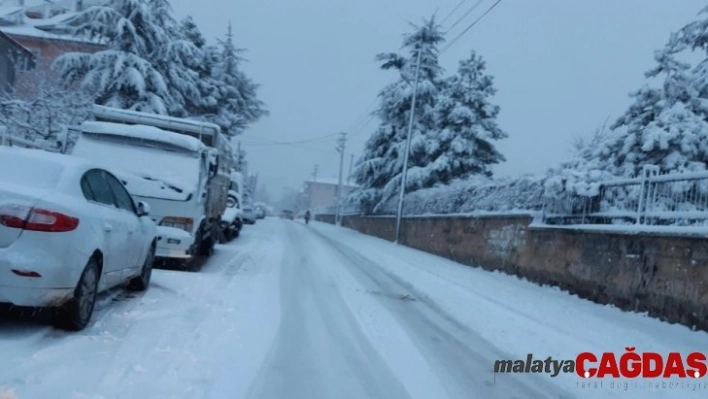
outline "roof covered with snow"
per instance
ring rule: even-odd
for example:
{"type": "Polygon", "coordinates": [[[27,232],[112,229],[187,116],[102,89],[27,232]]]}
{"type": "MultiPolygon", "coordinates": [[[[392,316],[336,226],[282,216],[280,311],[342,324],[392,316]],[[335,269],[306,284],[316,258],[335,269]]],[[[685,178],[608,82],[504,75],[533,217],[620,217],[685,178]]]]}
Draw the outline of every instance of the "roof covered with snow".
{"type": "MultiPolygon", "coordinates": [[[[69,41],[96,45],[100,45],[99,41],[86,38],[80,38],[69,34],[70,30],[66,24],[74,20],[80,14],[75,11],[75,0],[55,0],[47,4],[50,17],[44,19],[38,18],[29,18],[28,13],[38,14],[44,11],[45,4],[43,0],[25,1],[25,5],[21,6],[19,1],[7,0],[3,2],[0,0],[0,30],[11,36],[20,36],[53,40],[69,41]]],[[[84,7],[104,4],[109,0],[84,0],[84,7]]]]}
{"type": "Polygon", "coordinates": [[[150,113],[121,109],[99,105],[93,105],[92,112],[95,118],[111,122],[123,122],[141,124],[159,127],[168,130],[177,130],[197,134],[212,136],[218,135],[221,130],[220,126],[207,122],[150,113]]]}
{"type": "Polygon", "coordinates": [[[10,18],[14,18],[23,15],[24,8],[19,6],[9,5],[0,4],[0,20],[6,20],[10,18]]]}
{"type": "Polygon", "coordinates": [[[4,38],[6,41],[16,48],[16,50],[24,52],[27,56],[32,56],[32,52],[30,50],[23,46],[19,43],[13,38],[5,33],[1,30],[0,31],[0,37],[4,38]]]}
{"type": "Polygon", "coordinates": [[[82,123],[81,128],[82,132],[106,135],[126,137],[154,141],[168,144],[193,152],[200,151],[204,146],[201,141],[193,137],[163,130],[155,127],[142,125],[131,125],[107,122],[102,122],[89,121],[82,123]]]}

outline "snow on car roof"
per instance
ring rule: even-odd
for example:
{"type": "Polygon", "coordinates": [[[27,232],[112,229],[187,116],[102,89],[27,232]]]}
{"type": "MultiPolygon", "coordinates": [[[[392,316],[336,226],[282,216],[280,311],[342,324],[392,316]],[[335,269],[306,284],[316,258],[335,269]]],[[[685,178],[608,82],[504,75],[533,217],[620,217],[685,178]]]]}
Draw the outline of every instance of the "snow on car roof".
{"type": "Polygon", "coordinates": [[[42,150],[11,147],[0,147],[0,170],[9,171],[0,175],[0,182],[8,183],[39,188],[50,188],[56,186],[64,172],[79,169],[86,169],[96,166],[85,160],[66,155],[47,152],[42,150]]]}
{"type": "Polygon", "coordinates": [[[205,147],[201,141],[193,137],[163,130],[155,127],[143,125],[134,125],[106,122],[87,121],[81,124],[81,130],[85,132],[107,135],[120,136],[149,140],[168,144],[194,152],[198,151],[205,147]]]}

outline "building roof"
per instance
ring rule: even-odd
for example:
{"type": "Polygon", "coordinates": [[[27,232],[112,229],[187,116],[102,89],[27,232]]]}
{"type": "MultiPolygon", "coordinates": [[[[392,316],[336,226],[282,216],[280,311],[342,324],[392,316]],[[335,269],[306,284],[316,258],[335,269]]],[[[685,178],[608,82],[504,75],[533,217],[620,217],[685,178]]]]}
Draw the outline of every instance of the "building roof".
{"type": "Polygon", "coordinates": [[[34,56],[32,52],[30,50],[23,46],[11,37],[0,30],[0,37],[8,42],[12,45],[18,50],[23,52],[28,56],[32,57],[34,56]]]}
{"type": "MultiPolygon", "coordinates": [[[[96,45],[100,45],[100,41],[73,36],[68,24],[75,21],[80,14],[74,11],[75,0],[56,0],[48,4],[52,16],[44,19],[28,17],[28,13],[43,9],[45,0],[26,0],[24,8],[17,2],[0,0],[0,30],[9,35],[43,39],[47,40],[68,41],[96,45]]],[[[107,2],[106,0],[85,0],[84,6],[100,5],[107,2]]]]}
{"type": "Polygon", "coordinates": [[[20,19],[24,13],[25,8],[17,6],[0,4],[0,24],[11,24],[15,21],[20,19]]]}

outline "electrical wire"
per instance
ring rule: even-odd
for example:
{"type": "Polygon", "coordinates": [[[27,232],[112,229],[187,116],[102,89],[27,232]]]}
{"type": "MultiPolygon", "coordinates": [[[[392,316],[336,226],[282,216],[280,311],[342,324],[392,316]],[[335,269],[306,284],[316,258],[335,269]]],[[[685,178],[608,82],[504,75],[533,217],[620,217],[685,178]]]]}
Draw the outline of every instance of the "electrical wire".
{"type": "Polygon", "coordinates": [[[473,6],[454,23],[453,24],[445,33],[446,34],[448,33],[467,17],[469,15],[481,5],[484,1],[485,0],[478,0],[473,6]]]}
{"type": "MultiPolygon", "coordinates": [[[[347,130],[347,131],[351,132],[350,137],[352,137],[362,132],[365,127],[368,126],[375,117],[372,113],[376,104],[378,101],[378,95],[372,102],[354,121],[347,130]]],[[[440,24],[444,24],[451,16],[465,4],[467,0],[461,0],[447,15],[441,22],[440,24]]],[[[478,1],[463,17],[463,18],[476,9],[483,0],[478,0],[478,1]]],[[[392,79],[386,86],[394,83],[397,79],[392,79]]]]}
{"type": "Polygon", "coordinates": [[[496,6],[500,4],[502,0],[497,0],[493,5],[471,24],[463,31],[450,42],[440,51],[440,55],[447,51],[450,48],[472,28],[494,9],[496,6]]]}
{"type": "Polygon", "coordinates": [[[269,142],[275,145],[290,145],[308,143],[329,139],[339,135],[338,133],[336,134],[330,134],[323,136],[300,140],[287,142],[279,141],[261,137],[251,137],[243,135],[242,137],[247,139],[264,140],[269,142]]]}
{"type": "Polygon", "coordinates": [[[444,24],[462,5],[467,1],[465,0],[463,0],[459,2],[453,9],[440,23],[440,24],[444,24]]]}
{"type": "MultiPolygon", "coordinates": [[[[350,129],[348,129],[350,133],[349,138],[353,137],[363,132],[365,127],[369,125],[376,117],[372,113],[374,108],[378,100],[378,96],[372,102],[354,121],[350,126],[350,129]]],[[[462,37],[475,25],[479,22],[502,1],[498,0],[483,14],[471,24],[459,35],[446,45],[439,54],[441,54],[446,51],[462,37]]],[[[456,26],[481,5],[485,0],[478,0],[470,9],[449,28],[445,34],[446,34],[456,26]]],[[[441,24],[450,18],[467,0],[461,0],[443,20],[441,24]]],[[[387,84],[387,85],[395,82],[395,78],[387,84]]]]}

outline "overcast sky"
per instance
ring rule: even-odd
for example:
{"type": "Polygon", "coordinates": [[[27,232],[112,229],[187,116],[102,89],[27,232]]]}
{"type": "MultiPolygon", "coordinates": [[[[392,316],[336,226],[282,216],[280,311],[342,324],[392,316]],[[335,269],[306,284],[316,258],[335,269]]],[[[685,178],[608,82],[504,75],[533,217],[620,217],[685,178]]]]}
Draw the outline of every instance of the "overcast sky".
{"type": "MultiPolygon", "coordinates": [[[[245,49],[249,63],[243,68],[261,87],[260,95],[272,114],[240,138],[248,154],[252,172],[259,172],[260,180],[277,199],[283,186],[300,186],[318,163],[320,177],[335,177],[340,163],[334,137],[296,145],[280,145],[273,142],[301,141],[342,132],[351,134],[346,151],[345,174],[349,171],[350,153],[359,156],[366,140],[376,126],[376,119],[362,128],[380,89],[395,77],[393,72],[379,70],[373,58],[377,53],[399,51],[403,34],[410,31],[409,22],[417,23],[436,12],[442,20],[460,0],[368,0],[348,1],[326,0],[172,0],[176,17],[192,15],[208,39],[222,37],[230,21],[233,25],[237,45],[245,49]]],[[[644,84],[643,73],[653,66],[653,51],[665,43],[670,33],[692,20],[707,3],[703,0],[505,0],[441,57],[441,64],[449,72],[454,71],[458,62],[475,50],[486,59],[489,74],[494,75],[498,94],[492,101],[501,106],[499,122],[510,137],[497,145],[508,161],[496,169],[498,175],[506,176],[541,172],[567,158],[573,136],[589,134],[608,118],[617,118],[631,102],[627,94],[644,84]]],[[[484,0],[480,6],[448,34],[450,41],[496,1],[484,0]]],[[[478,1],[469,0],[445,24],[446,29],[478,1]]]]}

